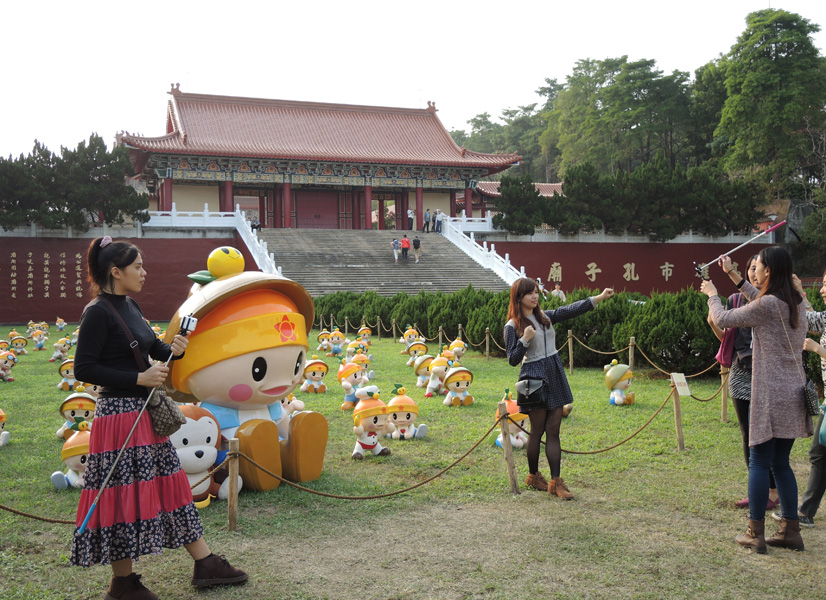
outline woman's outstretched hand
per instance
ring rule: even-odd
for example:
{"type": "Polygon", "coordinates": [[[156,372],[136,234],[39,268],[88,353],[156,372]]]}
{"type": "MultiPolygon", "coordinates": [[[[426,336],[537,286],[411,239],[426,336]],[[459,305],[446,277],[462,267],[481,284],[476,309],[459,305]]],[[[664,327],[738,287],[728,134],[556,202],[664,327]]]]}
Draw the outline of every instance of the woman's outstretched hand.
{"type": "Polygon", "coordinates": [[[597,296],[596,295],[595,301],[598,303],[604,300],[613,296],[615,292],[613,288],[604,288],[602,292],[597,296]]]}

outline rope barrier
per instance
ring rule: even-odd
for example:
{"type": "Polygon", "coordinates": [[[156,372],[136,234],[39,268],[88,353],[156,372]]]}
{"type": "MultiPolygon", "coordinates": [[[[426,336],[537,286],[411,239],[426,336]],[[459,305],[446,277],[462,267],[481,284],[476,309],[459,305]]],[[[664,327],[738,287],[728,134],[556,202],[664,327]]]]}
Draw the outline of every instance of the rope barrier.
{"type": "Polygon", "coordinates": [[[52,519],[17,510],[0,504],[0,508],[14,514],[28,518],[50,523],[74,525],[77,523],[73,520],[52,519]]]}
{"type": "Polygon", "coordinates": [[[614,354],[618,354],[627,350],[630,348],[630,345],[620,350],[608,351],[600,351],[590,347],[583,342],[578,338],[576,336],[572,336],[576,341],[580,343],[583,347],[595,353],[605,355],[614,354]]]}
{"type": "Polygon", "coordinates": [[[365,317],[364,321],[364,325],[368,327],[369,328],[373,329],[377,328],[378,322],[374,325],[371,325],[367,319],[365,317]]]}
{"type": "Polygon", "coordinates": [[[504,352],[507,352],[506,348],[503,347],[499,345],[495,338],[494,339],[492,335],[491,337],[492,342],[493,340],[494,345],[504,352]]]}
{"type": "MultiPolygon", "coordinates": [[[[569,454],[584,455],[599,454],[613,449],[631,440],[647,427],[662,410],[674,393],[674,388],[672,390],[663,402],[650,418],[637,430],[629,436],[617,443],[611,446],[602,449],[590,451],[579,451],[569,450],[562,448],[561,451],[569,454]]],[[[529,432],[520,426],[508,415],[508,420],[516,425],[525,433],[529,435],[529,432]]],[[[545,444],[544,440],[540,443],[545,444]]]]}
{"type": "Polygon", "coordinates": [[[326,497],[345,500],[365,500],[385,498],[408,492],[429,483],[441,476],[460,462],[465,458],[482,443],[499,424],[504,417],[499,417],[482,437],[466,452],[452,463],[434,475],[418,483],[403,489],[376,495],[364,496],[347,496],[327,493],[315,490],[299,485],[271,472],[257,463],[251,458],[243,453],[239,452],[238,455],[252,464],[257,468],[266,474],[284,483],[302,491],[321,496],[326,497]]]}
{"type": "Polygon", "coordinates": [[[690,394],[692,398],[700,402],[707,402],[717,397],[723,389],[723,388],[727,383],[729,377],[729,373],[725,373],[723,377],[722,382],[720,386],[711,397],[704,399],[696,397],[694,394],[690,394]]]}

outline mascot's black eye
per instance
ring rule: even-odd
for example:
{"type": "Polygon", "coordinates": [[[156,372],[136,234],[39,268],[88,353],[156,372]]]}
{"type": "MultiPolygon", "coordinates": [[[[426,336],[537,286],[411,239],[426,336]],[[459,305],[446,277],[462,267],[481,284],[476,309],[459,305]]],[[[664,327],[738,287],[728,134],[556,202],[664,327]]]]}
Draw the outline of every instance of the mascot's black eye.
{"type": "Polygon", "coordinates": [[[87,456],[86,455],[82,455],[84,456],[81,456],[80,461],[81,464],[86,464],[87,460],[87,456]]]}
{"type": "Polygon", "coordinates": [[[267,362],[263,357],[259,357],[254,360],[252,368],[252,376],[254,381],[258,382],[262,380],[265,376],[267,371],[267,362]]]}
{"type": "Polygon", "coordinates": [[[72,417],[76,416],[76,411],[74,410],[71,411],[71,415],[72,417]]]}
{"type": "Polygon", "coordinates": [[[411,418],[411,414],[409,413],[407,413],[407,420],[410,420],[411,418]]]}
{"type": "Polygon", "coordinates": [[[185,438],[182,440],[182,444],[184,445],[188,445],[188,440],[189,439],[185,438]]]}
{"type": "Polygon", "coordinates": [[[373,423],[376,424],[378,423],[378,417],[376,416],[377,417],[373,417],[373,423]]]}
{"type": "Polygon", "coordinates": [[[206,443],[209,444],[211,443],[211,436],[208,436],[206,439],[206,443]]]}
{"type": "Polygon", "coordinates": [[[297,376],[301,371],[301,369],[304,363],[304,353],[300,351],[295,364],[294,371],[294,376],[297,376]]]}

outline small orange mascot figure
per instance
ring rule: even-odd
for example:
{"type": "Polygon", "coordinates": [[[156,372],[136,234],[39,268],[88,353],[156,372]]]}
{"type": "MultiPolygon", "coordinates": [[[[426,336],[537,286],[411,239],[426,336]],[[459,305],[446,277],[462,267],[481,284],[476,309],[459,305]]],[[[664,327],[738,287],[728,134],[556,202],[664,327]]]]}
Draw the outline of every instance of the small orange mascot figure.
{"type": "Polygon", "coordinates": [[[395,395],[388,404],[390,411],[390,419],[396,429],[391,433],[385,436],[397,440],[407,440],[424,438],[428,430],[427,424],[414,425],[414,422],[418,416],[419,412],[419,408],[416,402],[406,394],[406,389],[400,384],[395,384],[393,392],[395,395]]]}
{"type": "Polygon", "coordinates": [[[356,460],[363,460],[365,450],[370,450],[374,456],[387,456],[391,454],[391,449],[382,447],[378,440],[380,435],[393,432],[395,428],[392,422],[388,419],[390,410],[380,398],[379,388],[375,385],[357,389],[358,404],[354,411],[354,433],[358,436],[352,456],[356,460]]]}
{"type": "Polygon", "coordinates": [[[305,363],[303,374],[305,380],[300,387],[300,391],[306,393],[325,393],[328,387],[322,382],[329,369],[328,365],[316,355],[313,355],[312,358],[305,363]]]}
{"type": "Polygon", "coordinates": [[[5,412],[0,408],[0,447],[8,445],[10,434],[5,428],[7,417],[5,412]]]}

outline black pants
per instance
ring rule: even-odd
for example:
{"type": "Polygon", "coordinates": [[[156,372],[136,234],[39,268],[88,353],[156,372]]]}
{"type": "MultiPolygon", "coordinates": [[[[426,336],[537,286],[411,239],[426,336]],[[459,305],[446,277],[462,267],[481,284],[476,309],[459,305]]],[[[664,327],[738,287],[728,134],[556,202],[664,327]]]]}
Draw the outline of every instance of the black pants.
{"type": "Polygon", "coordinates": [[[402,255],[402,259],[407,262],[409,248],[404,247],[401,249],[402,255]]]}

